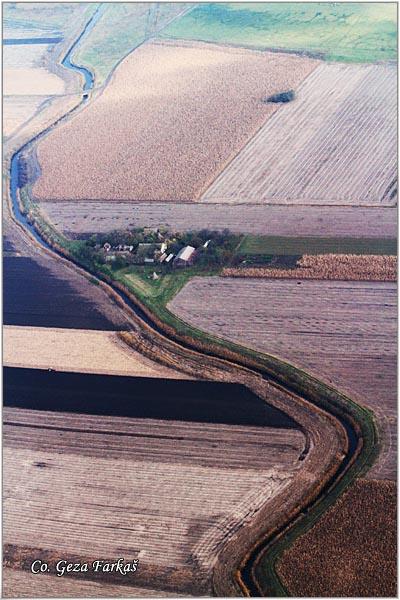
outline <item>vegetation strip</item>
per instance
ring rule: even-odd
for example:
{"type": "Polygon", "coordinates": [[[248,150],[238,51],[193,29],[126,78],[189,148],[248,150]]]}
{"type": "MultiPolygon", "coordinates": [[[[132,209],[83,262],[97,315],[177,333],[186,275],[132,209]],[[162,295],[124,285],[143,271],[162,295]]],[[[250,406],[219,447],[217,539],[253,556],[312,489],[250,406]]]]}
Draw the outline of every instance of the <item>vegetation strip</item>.
{"type": "MultiPolygon", "coordinates": [[[[185,347],[220,358],[255,371],[299,395],[316,406],[326,410],[340,421],[344,421],[360,441],[353,456],[347,456],[344,462],[343,475],[337,472],[333,479],[340,475],[340,480],[336,485],[329,479],[327,496],[318,494],[317,500],[313,499],[306,510],[298,508],[290,519],[291,531],[282,530],[272,548],[271,540],[264,541],[262,550],[257,547],[255,556],[248,557],[254,565],[255,572],[250,568],[251,577],[246,584],[250,586],[255,573],[256,578],[260,583],[264,593],[284,594],[285,591],[275,572],[275,562],[285,548],[299,535],[312,526],[325,509],[331,505],[355,478],[366,471],[378,454],[377,433],[371,411],[358,406],[347,397],[296,368],[274,357],[265,355],[206,334],[177,319],[164,305],[135,289],[136,296],[119,282],[112,279],[109,274],[98,271],[92,274],[99,277],[129,301],[130,306],[138,308],[141,316],[145,316],[147,325],[152,324],[158,332],[165,334],[185,347]],[[304,514],[305,519],[298,518],[304,514]]],[[[52,244],[57,252],[90,272],[91,265],[79,256],[79,247],[68,242],[48,224],[35,220],[33,224],[47,242],[52,244]]],[[[215,591],[219,592],[220,580],[215,591]]],[[[125,340],[130,339],[126,333],[125,340]]],[[[241,571],[246,566],[242,564],[241,571]]],[[[239,582],[241,577],[237,575],[239,582]]]]}
{"type": "MultiPolygon", "coordinates": [[[[372,463],[378,452],[375,424],[371,412],[359,406],[342,394],[296,368],[272,356],[264,355],[205,334],[176,319],[165,307],[147,299],[143,294],[135,296],[120,284],[104,273],[94,273],[109,285],[119,296],[119,301],[128,299],[131,306],[140,309],[135,313],[138,319],[143,313],[147,318],[143,325],[144,330],[149,334],[149,323],[154,327],[153,332],[168,336],[164,340],[166,344],[170,344],[168,337],[177,342],[182,348],[194,349],[208,359],[218,357],[232,367],[238,366],[260,374],[312,403],[316,409],[322,409],[347,426],[348,433],[352,430],[358,439],[358,444],[342,463],[342,469],[332,468],[334,472],[328,479],[328,490],[323,490],[321,495],[321,484],[310,492],[312,500],[304,516],[301,506],[292,507],[290,514],[282,516],[284,521],[294,525],[284,538],[278,538],[265,554],[265,547],[250,571],[257,576],[264,591],[269,588],[281,593],[285,591],[276,574],[274,564],[283,543],[285,547],[306,528],[311,526],[319,516],[357,476],[365,471],[372,463]],[[272,579],[266,582],[268,576],[272,579]]],[[[43,244],[42,237],[45,241],[45,249],[50,248],[87,271],[91,270],[86,261],[73,255],[76,249],[48,224],[37,222],[37,214],[33,217],[35,229],[41,233],[35,239],[43,244]]],[[[219,564],[214,571],[214,591],[219,594],[225,590],[232,592],[230,585],[222,576],[227,574],[219,564]]],[[[16,219],[11,206],[11,215],[16,219]]],[[[12,198],[14,208],[16,199],[12,198]]],[[[25,227],[20,220],[19,225],[25,227]]]]}

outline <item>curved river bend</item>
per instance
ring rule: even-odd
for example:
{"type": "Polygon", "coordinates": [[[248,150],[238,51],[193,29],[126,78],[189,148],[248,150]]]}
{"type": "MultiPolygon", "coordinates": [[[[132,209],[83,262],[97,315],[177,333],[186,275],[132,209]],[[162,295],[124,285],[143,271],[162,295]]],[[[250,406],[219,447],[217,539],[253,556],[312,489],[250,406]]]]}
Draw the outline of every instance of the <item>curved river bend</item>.
{"type": "MultiPolygon", "coordinates": [[[[38,140],[44,136],[54,127],[67,118],[88,100],[90,91],[93,90],[95,81],[94,76],[89,70],[72,62],[71,57],[73,52],[83,37],[91,31],[106,9],[106,5],[100,5],[89,20],[81,33],[71,46],[62,60],[62,64],[67,68],[74,70],[84,77],[83,94],[82,99],[78,106],[73,109],[26,143],[12,155],[10,173],[10,195],[14,217],[35,239],[40,245],[65,259],[64,255],[52,247],[41,236],[20,209],[18,194],[20,187],[19,175],[23,152],[32,147],[38,140]]],[[[346,470],[356,451],[359,436],[347,419],[337,418],[345,428],[349,444],[349,449],[339,469],[331,479],[320,492],[318,498],[312,502],[311,506],[303,508],[305,513],[322,497],[327,493],[341,474],[346,470]]],[[[254,564],[261,552],[272,542],[269,537],[256,546],[241,571],[241,577],[250,595],[255,596],[260,596],[259,590],[253,579],[252,573],[254,564]]],[[[108,282],[108,284],[113,290],[136,314],[140,319],[148,324],[157,332],[165,336],[165,332],[143,311],[131,300],[129,296],[108,282]]],[[[258,371],[265,379],[271,381],[271,377],[267,377],[263,372],[258,371]]],[[[69,262],[75,262],[69,257],[69,262]]],[[[183,347],[187,345],[181,343],[183,347]]],[[[282,529],[286,529],[287,525],[282,529]]]]}

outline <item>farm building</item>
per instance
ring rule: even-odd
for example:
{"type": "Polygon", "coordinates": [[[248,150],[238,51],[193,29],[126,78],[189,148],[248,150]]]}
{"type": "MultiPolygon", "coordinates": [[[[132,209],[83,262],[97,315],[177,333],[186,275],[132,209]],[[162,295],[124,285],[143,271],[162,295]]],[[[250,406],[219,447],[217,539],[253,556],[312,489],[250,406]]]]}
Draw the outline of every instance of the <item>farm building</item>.
{"type": "Polygon", "coordinates": [[[135,263],[153,263],[158,259],[164,254],[167,247],[167,245],[164,241],[163,243],[139,243],[135,256],[135,263]]]}
{"type": "Polygon", "coordinates": [[[194,247],[188,245],[181,249],[178,253],[174,261],[174,266],[180,267],[181,266],[187,266],[193,264],[195,258],[196,250],[194,247]]]}

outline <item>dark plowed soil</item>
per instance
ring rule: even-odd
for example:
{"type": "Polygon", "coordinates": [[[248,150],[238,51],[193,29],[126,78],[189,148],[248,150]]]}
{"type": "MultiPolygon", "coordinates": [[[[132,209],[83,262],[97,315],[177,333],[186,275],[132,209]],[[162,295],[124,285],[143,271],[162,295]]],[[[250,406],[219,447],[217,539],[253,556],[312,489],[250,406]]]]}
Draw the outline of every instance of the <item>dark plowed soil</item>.
{"type": "MultiPolygon", "coordinates": [[[[4,293],[3,318],[6,325],[34,326],[83,329],[114,330],[119,326],[99,311],[95,302],[84,296],[66,279],[56,277],[55,274],[31,258],[25,257],[6,257],[3,262],[4,293]]],[[[121,320],[120,327],[124,325],[121,320]]]]}
{"type": "Polygon", "coordinates": [[[263,401],[242,385],[225,383],[159,379],[57,372],[43,370],[5,367],[4,372],[4,405],[9,406],[41,410],[64,411],[91,414],[186,421],[292,428],[296,424],[286,415],[263,401]]]}

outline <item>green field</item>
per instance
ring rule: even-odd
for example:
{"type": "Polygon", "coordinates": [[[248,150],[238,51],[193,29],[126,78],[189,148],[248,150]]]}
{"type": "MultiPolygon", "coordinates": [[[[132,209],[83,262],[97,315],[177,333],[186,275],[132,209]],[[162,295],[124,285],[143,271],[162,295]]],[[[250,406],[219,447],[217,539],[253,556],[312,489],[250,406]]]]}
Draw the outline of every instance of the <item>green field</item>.
{"type": "Polygon", "coordinates": [[[136,294],[146,298],[151,302],[159,306],[165,307],[168,303],[184,286],[193,276],[209,276],[217,274],[218,269],[203,269],[195,266],[187,268],[166,271],[160,268],[139,266],[131,266],[114,272],[108,271],[113,278],[119,281],[136,294]],[[155,270],[159,274],[159,279],[153,280],[152,275],[155,270]]]}
{"type": "Polygon", "coordinates": [[[325,254],[329,253],[344,254],[397,255],[397,239],[363,238],[330,238],[308,237],[277,237],[245,235],[237,250],[237,255],[245,257],[248,256],[299,256],[305,254],[325,254]]]}
{"type": "Polygon", "coordinates": [[[351,62],[373,62],[379,60],[395,59],[397,51],[397,7],[395,3],[280,3],[221,4],[217,3],[201,4],[192,11],[166,28],[162,35],[174,38],[201,40],[262,49],[280,49],[309,52],[313,54],[323,55],[324,59],[351,62]]]}
{"type": "Polygon", "coordinates": [[[151,35],[156,32],[172,19],[186,9],[188,5],[184,3],[180,4],[172,3],[124,3],[108,3],[102,16],[88,35],[83,38],[82,42],[77,48],[72,58],[74,62],[90,69],[95,75],[96,85],[102,85],[119,61],[151,35]]]}

